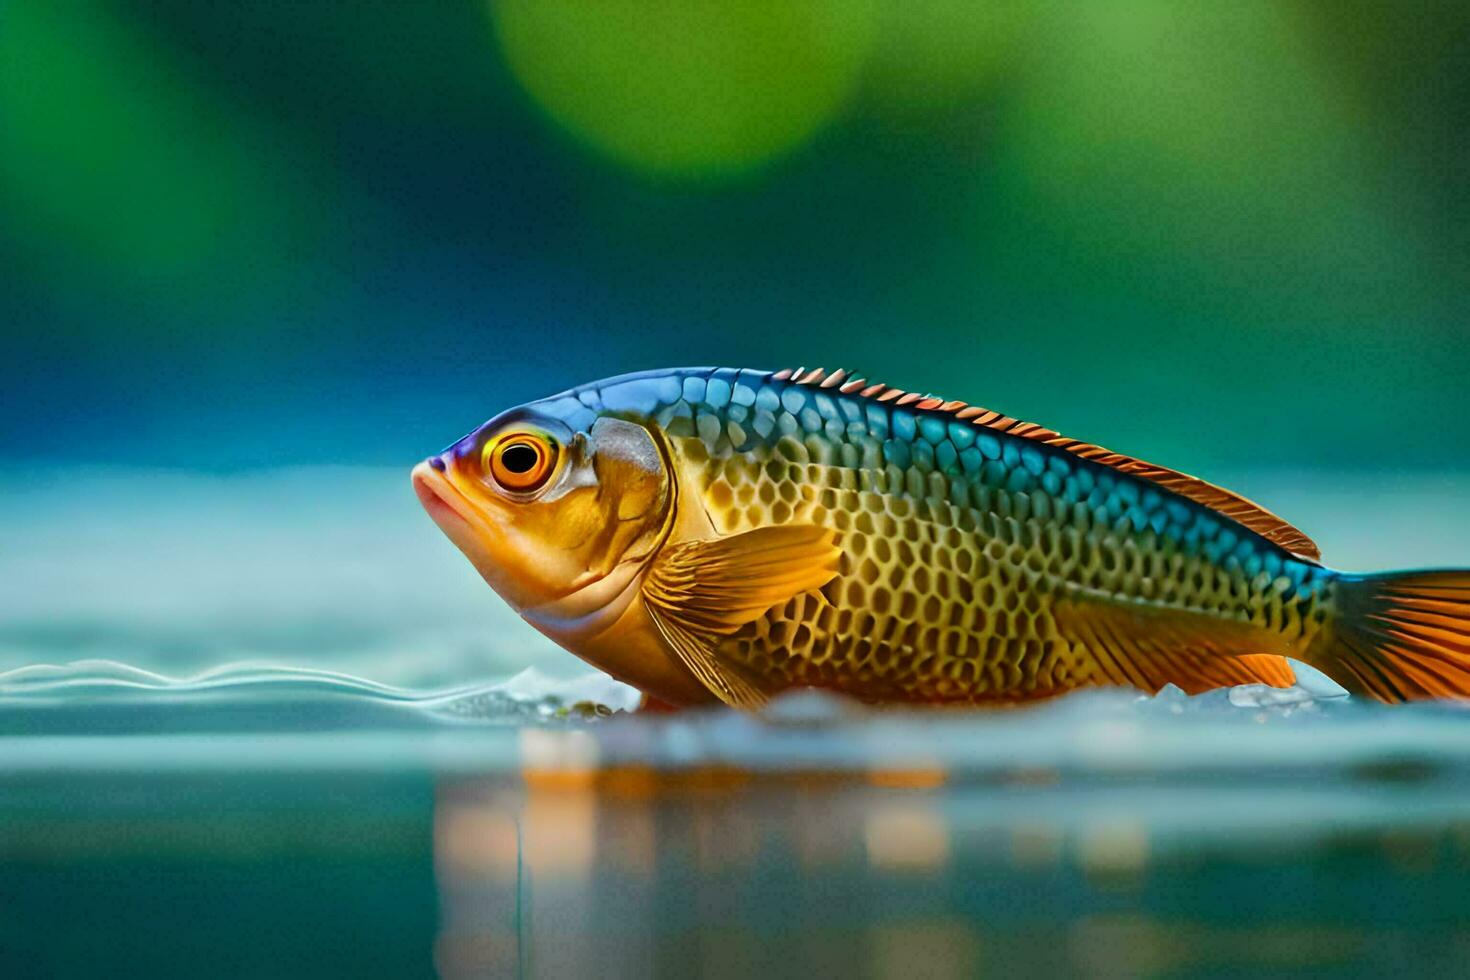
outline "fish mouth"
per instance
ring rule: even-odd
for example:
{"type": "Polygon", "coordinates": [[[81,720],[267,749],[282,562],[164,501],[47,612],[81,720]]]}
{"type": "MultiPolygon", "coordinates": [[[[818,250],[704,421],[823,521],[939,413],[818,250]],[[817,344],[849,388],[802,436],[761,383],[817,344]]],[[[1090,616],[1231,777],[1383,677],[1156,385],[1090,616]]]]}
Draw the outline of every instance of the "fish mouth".
{"type": "Polygon", "coordinates": [[[445,476],[432,466],[428,460],[414,467],[411,474],[412,486],[423,508],[439,527],[457,544],[464,540],[473,540],[474,522],[472,517],[464,512],[465,502],[445,476]]]}

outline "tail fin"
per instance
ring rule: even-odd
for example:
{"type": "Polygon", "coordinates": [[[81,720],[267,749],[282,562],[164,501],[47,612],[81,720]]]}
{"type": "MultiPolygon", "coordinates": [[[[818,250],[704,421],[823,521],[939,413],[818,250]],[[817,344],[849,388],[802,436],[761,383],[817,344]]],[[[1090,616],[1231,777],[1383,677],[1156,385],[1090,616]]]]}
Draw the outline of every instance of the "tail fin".
{"type": "Polygon", "coordinates": [[[1336,619],[1317,638],[1304,658],[1349,690],[1387,702],[1441,698],[1470,698],[1470,570],[1341,576],[1336,619]]]}

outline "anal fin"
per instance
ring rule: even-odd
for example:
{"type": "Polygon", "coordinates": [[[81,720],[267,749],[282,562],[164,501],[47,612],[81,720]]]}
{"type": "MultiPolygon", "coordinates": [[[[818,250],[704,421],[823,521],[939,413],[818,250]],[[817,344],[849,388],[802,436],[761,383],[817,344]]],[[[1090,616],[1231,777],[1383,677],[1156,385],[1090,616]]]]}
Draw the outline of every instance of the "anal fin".
{"type": "Polygon", "coordinates": [[[1184,609],[1075,588],[1058,605],[1058,625],[1069,639],[1089,650],[1101,675],[1111,682],[1154,692],[1171,683],[1192,694],[1216,688],[1256,682],[1283,688],[1295,683],[1295,673],[1283,655],[1283,641],[1253,624],[1199,610],[1184,609]]]}

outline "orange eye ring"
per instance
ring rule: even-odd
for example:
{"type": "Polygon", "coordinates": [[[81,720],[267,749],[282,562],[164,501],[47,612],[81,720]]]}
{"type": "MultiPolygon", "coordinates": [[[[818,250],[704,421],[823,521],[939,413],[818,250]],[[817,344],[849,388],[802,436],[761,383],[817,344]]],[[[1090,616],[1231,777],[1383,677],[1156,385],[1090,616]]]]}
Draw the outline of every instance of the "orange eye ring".
{"type": "Polygon", "coordinates": [[[520,432],[507,435],[489,444],[484,451],[484,468],[497,485],[510,492],[520,494],[533,492],[543,486],[555,468],[556,448],[551,440],[536,433],[520,432]]]}

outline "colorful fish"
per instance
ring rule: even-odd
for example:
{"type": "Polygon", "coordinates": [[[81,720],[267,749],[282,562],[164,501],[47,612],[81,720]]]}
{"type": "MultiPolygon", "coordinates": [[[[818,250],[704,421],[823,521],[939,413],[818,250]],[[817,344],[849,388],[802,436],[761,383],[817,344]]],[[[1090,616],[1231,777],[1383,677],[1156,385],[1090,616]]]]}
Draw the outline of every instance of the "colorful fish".
{"type": "Polygon", "coordinates": [[[671,705],[715,701],[752,709],[780,690],[813,685],[873,702],[974,703],[1024,701],[1100,684],[1156,691],[1169,682],[1191,692],[1250,681],[1285,687],[1295,680],[1287,656],[1315,666],[1353,692],[1388,702],[1470,694],[1470,570],[1353,575],[1325,568],[1311,539],[1273,514],[1218,486],[989,411],[822,371],[693,368],[614,377],[506,411],[415,468],[412,479],[424,507],[494,589],[540,631],[595,666],[671,705]]]}

